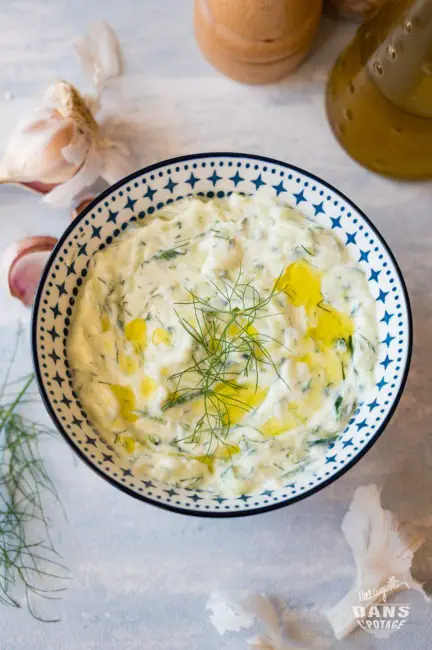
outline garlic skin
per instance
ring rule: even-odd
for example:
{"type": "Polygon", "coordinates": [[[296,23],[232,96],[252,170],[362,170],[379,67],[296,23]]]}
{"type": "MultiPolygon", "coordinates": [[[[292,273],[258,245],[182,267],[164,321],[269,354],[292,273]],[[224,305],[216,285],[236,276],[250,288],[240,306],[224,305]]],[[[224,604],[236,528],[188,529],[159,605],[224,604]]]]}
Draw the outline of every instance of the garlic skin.
{"type": "MultiPolygon", "coordinates": [[[[207,602],[206,609],[210,611],[210,620],[221,636],[230,631],[238,632],[243,629],[251,628],[257,620],[264,627],[266,634],[249,638],[247,642],[251,649],[258,650],[299,650],[299,646],[284,638],[278,614],[272,602],[262,594],[257,594],[247,591],[214,591],[207,602]]],[[[300,647],[306,650],[305,646],[300,647]]]]}
{"type": "Polygon", "coordinates": [[[415,551],[420,547],[424,540],[419,536],[411,533],[400,526],[391,512],[381,507],[380,491],[376,485],[361,486],[356,490],[349,510],[342,523],[342,530],[348,543],[352,550],[357,569],[357,576],[354,586],[336,606],[325,612],[337,639],[340,640],[358,627],[353,612],[353,606],[364,604],[369,607],[375,603],[382,602],[392,594],[404,589],[413,589],[422,593],[427,598],[422,586],[411,576],[411,567],[415,551]],[[360,592],[370,592],[373,596],[365,603],[360,603],[360,592]],[[383,595],[377,591],[386,585],[391,585],[394,581],[394,588],[383,595]]]}
{"type": "Polygon", "coordinates": [[[58,81],[49,87],[43,98],[43,107],[36,111],[32,118],[21,124],[13,131],[7,144],[4,156],[0,164],[0,183],[14,183],[23,184],[44,194],[43,201],[56,206],[68,206],[74,198],[95,183],[98,178],[102,178],[109,184],[116,182],[132,171],[136,166],[127,145],[118,139],[121,129],[113,130],[113,119],[108,117],[98,122],[94,116],[100,109],[102,91],[110,81],[121,75],[123,66],[120,46],[114,32],[105,22],[93,26],[87,35],[78,41],[75,46],[85,70],[92,78],[97,91],[95,96],[84,96],[71,84],[66,81],[58,81]]]}
{"type": "Polygon", "coordinates": [[[211,594],[206,606],[206,609],[210,611],[210,620],[220,635],[224,635],[228,631],[233,631],[237,632],[243,629],[250,628],[254,623],[255,615],[248,610],[247,602],[250,597],[248,592],[240,591],[233,591],[229,592],[221,591],[216,591],[211,594]]]}
{"type": "Polygon", "coordinates": [[[122,52],[116,34],[108,24],[105,21],[94,24],[91,28],[90,33],[78,38],[74,43],[75,50],[82,63],[84,70],[89,78],[93,80],[94,85],[99,93],[100,93],[108,81],[121,76],[124,71],[124,62],[122,52]]]}

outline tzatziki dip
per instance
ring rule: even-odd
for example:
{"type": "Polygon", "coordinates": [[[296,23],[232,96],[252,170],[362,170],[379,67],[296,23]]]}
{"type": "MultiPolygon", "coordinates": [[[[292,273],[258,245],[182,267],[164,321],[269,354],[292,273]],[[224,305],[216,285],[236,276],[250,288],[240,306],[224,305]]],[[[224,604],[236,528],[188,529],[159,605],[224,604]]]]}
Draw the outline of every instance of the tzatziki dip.
{"type": "Polygon", "coordinates": [[[290,476],[327,451],[328,444],[342,432],[357,406],[374,384],[377,342],[375,304],[363,272],[338,239],[312,219],[259,191],[255,196],[232,195],[220,200],[189,198],[170,204],[93,256],[74,311],[67,348],[75,388],[97,432],[129,459],[132,473],[186,488],[198,488],[232,496],[287,484],[290,476]]]}

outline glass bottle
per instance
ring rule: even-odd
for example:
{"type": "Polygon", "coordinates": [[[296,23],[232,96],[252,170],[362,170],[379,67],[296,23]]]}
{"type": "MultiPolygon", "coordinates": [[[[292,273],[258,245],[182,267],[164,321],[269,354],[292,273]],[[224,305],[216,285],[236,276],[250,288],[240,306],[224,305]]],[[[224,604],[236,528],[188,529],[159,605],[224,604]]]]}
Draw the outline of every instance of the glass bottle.
{"type": "Polygon", "coordinates": [[[387,0],[375,15],[360,27],[354,39],[337,60],[329,79],[326,102],[328,118],[338,141],[353,158],[373,171],[396,178],[419,179],[432,177],[432,0],[387,0]]]}

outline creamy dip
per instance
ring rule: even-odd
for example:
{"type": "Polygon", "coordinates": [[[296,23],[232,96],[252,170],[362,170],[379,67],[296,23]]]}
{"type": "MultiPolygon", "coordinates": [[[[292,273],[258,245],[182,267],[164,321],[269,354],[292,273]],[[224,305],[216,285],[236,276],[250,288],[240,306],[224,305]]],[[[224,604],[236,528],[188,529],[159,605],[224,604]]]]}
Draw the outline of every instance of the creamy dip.
{"type": "Polygon", "coordinates": [[[68,354],[77,391],[96,429],[129,458],[133,472],[183,487],[208,489],[228,494],[239,494],[286,483],[288,477],[325,451],[328,443],[343,430],[357,405],[373,384],[377,342],[375,305],[362,270],[350,258],[347,250],[328,230],[265,194],[249,197],[235,195],[219,200],[185,199],[164,208],[142,227],[138,226],[92,257],[85,284],[76,305],[68,343],[68,354]]]}

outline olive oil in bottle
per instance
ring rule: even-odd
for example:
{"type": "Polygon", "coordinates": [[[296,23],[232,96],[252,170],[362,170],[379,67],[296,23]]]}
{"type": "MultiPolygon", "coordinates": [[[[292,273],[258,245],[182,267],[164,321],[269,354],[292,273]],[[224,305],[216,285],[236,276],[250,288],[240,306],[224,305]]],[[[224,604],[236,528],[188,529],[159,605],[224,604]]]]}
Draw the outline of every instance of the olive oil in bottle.
{"type": "Polygon", "coordinates": [[[367,22],[360,27],[354,39],[338,59],[331,73],[327,90],[327,114],[333,130],[340,143],[355,160],[372,170],[392,177],[410,179],[432,178],[432,0],[388,0],[381,9],[367,22]]]}

